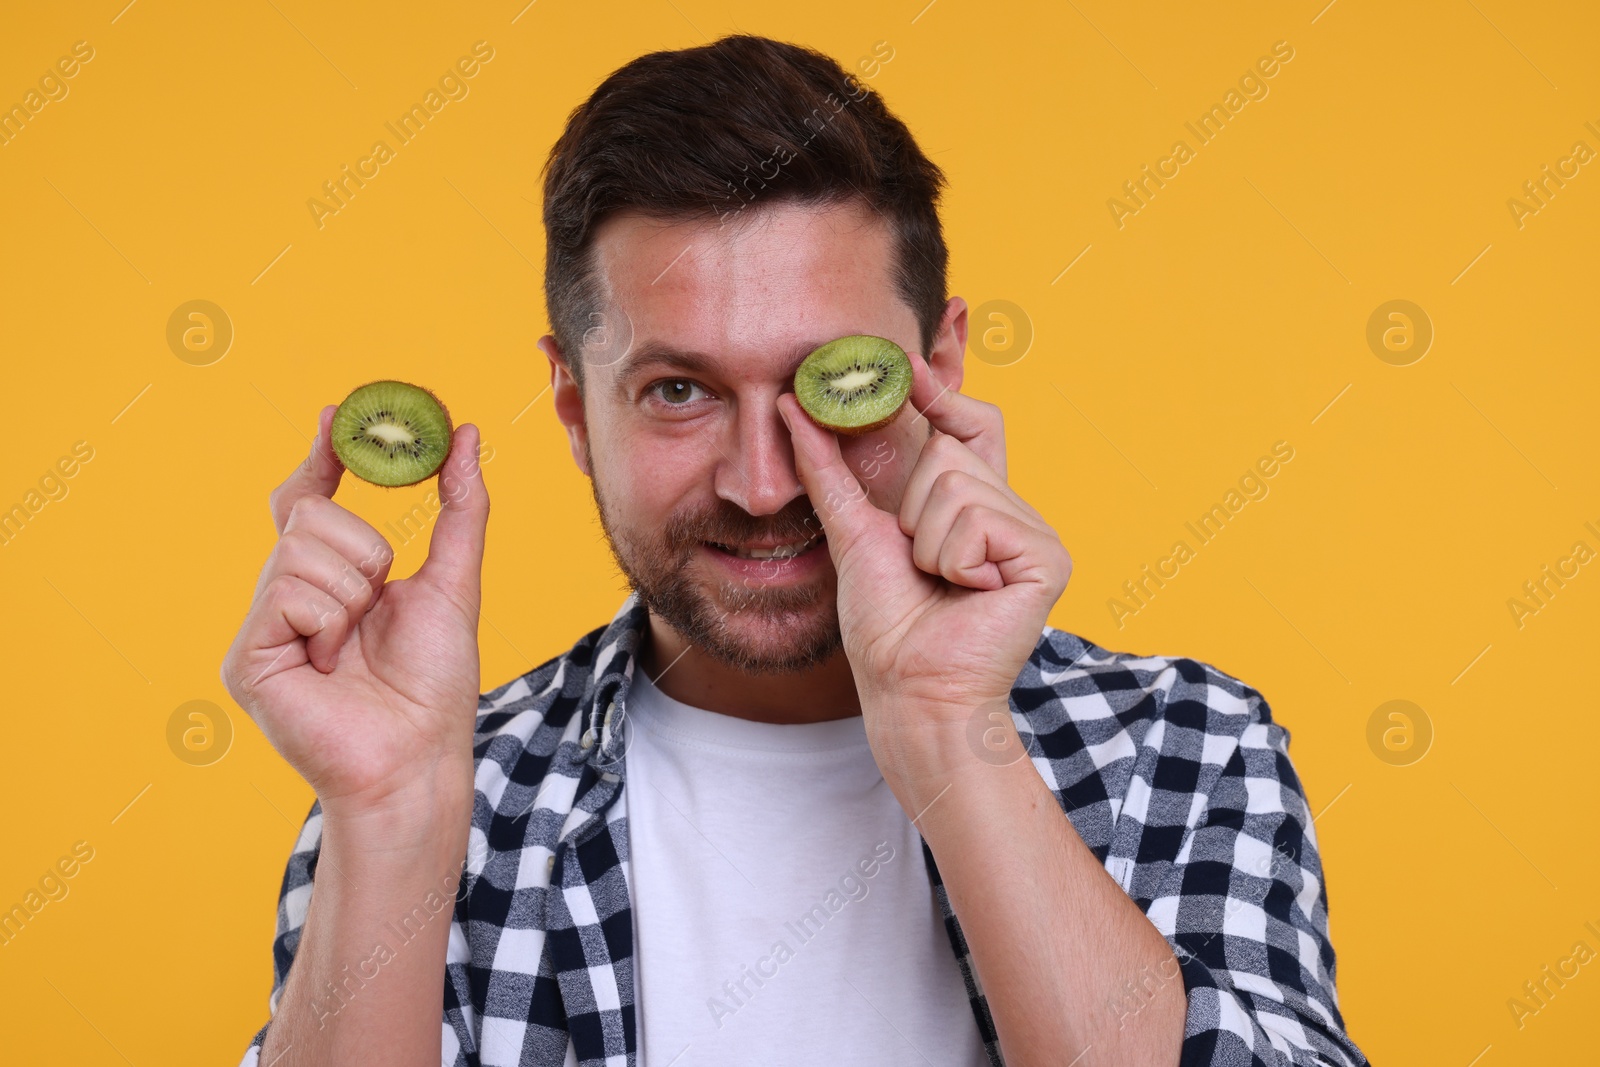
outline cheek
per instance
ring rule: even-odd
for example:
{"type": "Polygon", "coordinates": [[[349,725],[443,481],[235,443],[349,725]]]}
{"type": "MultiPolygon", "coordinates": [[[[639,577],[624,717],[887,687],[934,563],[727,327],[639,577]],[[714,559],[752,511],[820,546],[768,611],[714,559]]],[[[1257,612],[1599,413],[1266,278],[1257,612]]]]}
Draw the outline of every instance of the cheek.
{"type": "Polygon", "coordinates": [[[666,519],[684,507],[686,502],[706,496],[713,477],[715,452],[704,432],[655,433],[626,430],[594,443],[593,454],[596,471],[608,507],[640,531],[659,535],[666,519]]]}

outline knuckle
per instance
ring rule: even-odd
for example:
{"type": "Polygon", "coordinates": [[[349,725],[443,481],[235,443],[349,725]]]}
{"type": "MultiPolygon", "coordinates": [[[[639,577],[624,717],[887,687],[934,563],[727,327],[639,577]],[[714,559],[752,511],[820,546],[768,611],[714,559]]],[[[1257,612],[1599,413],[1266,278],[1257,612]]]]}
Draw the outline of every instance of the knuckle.
{"type": "Polygon", "coordinates": [[[285,526],[286,531],[291,527],[303,526],[312,521],[320,508],[319,501],[326,500],[313,494],[309,494],[301,496],[294,500],[289,509],[285,526]]]}
{"type": "Polygon", "coordinates": [[[935,459],[947,459],[955,454],[955,450],[961,447],[959,440],[952,435],[937,431],[934,436],[925,444],[925,449],[931,452],[935,459]]]}
{"type": "Polygon", "coordinates": [[[394,555],[393,550],[386,540],[379,536],[368,555],[362,560],[357,568],[362,577],[370,581],[375,581],[377,577],[391,562],[394,555]]]}
{"type": "Polygon", "coordinates": [[[306,577],[317,556],[315,549],[317,539],[299,531],[292,531],[283,534],[273,552],[273,569],[280,576],[306,577]]]}
{"type": "Polygon", "coordinates": [[[268,602],[277,605],[281,605],[286,601],[298,595],[300,588],[300,579],[290,574],[280,573],[272,578],[265,587],[264,595],[268,602]]]}
{"type": "Polygon", "coordinates": [[[932,484],[932,490],[948,494],[957,492],[969,476],[963,471],[953,468],[947,468],[939,473],[935,478],[932,484]]]}
{"type": "Polygon", "coordinates": [[[373,586],[361,572],[346,560],[341,566],[339,576],[331,581],[335,588],[329,591],[340,600],[357,604],[364,608],[371,598],[373,586]]]}
{"type": "Polygon", "coordinates": [[[315,539],[303,530],[286,528],[284,533],[280,536],[277,548],[280,559],[298,559],[302,558],[315,539]]]}
{"type": "Polygon", "coordinates": [[[345,605],[337,600],[331,598],[321,603],[318,609],[317,620],[319,631],[342,624],[348,616],[345,605]]]}

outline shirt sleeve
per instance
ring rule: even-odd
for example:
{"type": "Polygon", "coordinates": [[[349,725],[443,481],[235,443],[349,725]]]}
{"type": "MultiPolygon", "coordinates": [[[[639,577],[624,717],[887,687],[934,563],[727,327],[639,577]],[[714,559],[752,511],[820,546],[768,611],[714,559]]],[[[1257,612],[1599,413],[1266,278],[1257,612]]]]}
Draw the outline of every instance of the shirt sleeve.
{"type": "Polygon", "coordinates": [[[273,948],[273,984],[269,999],[269,1021],[256,1032],[238,1067],[259,1067],[260,1052],[270,1025],[270,1019],[276,1012],[284,985],[296,951],[308,910],[321,842],[322,816],[319,801],[314,801],[287,863],[280,891],[273,948]]]}
{"type": "Polygon", "coordinates": [[[1246,702],[1250,718],[1204,800],[1204,808],[1146,912],[1173,946],[1187,995],[1187,1015],[1181,1067],[1363,1067],[1369,1062],[1348,1036],[1337,1002],[1334,953],[1329,934],[1326,889],[1309,806],[1288,754],[1289,732],[1272,720],[1269,706],[1252,690],[1246,702]]]}

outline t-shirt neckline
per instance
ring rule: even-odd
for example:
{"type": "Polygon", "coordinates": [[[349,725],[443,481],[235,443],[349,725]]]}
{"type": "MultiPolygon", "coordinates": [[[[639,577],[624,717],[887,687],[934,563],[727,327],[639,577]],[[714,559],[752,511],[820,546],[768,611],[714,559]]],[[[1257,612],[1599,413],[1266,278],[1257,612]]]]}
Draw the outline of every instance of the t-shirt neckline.
{"type": "Polygon", "coordinates": [[[660,689],[637,663],[626,699],[626,715],[637,725],[664,739],[742,751],[756,751],[788,754],[827,753],[869,747],[861,714],[815,723],[782,724],[755,721],[711,711],[678,701],[660,689]]]}

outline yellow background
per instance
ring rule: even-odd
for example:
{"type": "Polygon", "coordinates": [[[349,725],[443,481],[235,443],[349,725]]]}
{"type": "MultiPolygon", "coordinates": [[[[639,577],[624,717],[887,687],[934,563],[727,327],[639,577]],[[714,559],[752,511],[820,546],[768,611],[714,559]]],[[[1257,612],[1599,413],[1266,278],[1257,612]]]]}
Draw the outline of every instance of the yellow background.
{"type": "MultiPolygon", "coordinates": [[[[485,689],[518,675],[609,618],[624,592],[548,402],[546,387],[539,168],[566,116],[604,75],[636,55],[746,30],[814,45],[850,66],[886,41],[894,56],[871,80],[952,180],[944,211],[955,295],[1019,306],[1036,332],[1026,357],[1001,367],[970,358],[966,390],[1005,408],[1014,485],[1060,529],[1077,570],[1051,621],[1113,649],[1198,657],[1259,687],[1290,732],[1327,864],[1341,1003],[1353,1035],[1376,1063],[1575,1063],[1593,1054],[1600,964],[1590,963],[1519,1029],[1506,1003],[1600,924],[1593,798],[1600,564],[1590,563],[1520,629],[1506,602],[1600,524],[1593,404],[1600,382],[1593,329],[1600,163],[1591,162],[1520,229],[1506,202],[1600,124],[1595,9],[1486,0],[1395,5],[1356,0],[1210,5],[896,3],[524,2],[390,6],[107,2],[16,6],[0,34],[0,104],[20,99],[80,39],[96,54],[0,155],[0,330],[12,427],[0,465],[0,508],[17,503],[81,439],[95,455],[0,553],[7,665],[0,907],[10,908],[80,839],[95,855],[0,955],[6,1059],[84,1064],[233,1063],[266,1016],[276,898],[284,861],[313,796],[221,688],[217,670],[273,539],[265,495],[306,453],[318,407],[373,376],[426,382],[494,448],[482,642],[485,689]],[[469,88],[319,230],[305,203],[357,158],[478,39],[495,49],[469,88]],[[1136,615],[1115,623],[1106,604],[1280,439],[1295,458],[1136,615]],[[1115,226],[1106,202],[1157,158],[1280,39],[1295,58],[1136,215],[1115,226]],[[1383,363],[1366,344],[1367,317],[1389,299],[1413,300],[1434,323],[1432,349],[1409,367],[1383,363]],[[168,316],[191,299],[215,301],[236,330],[230,351],[210,367],[181,363],[165,341],[168,316]],[[228,708],[235,738],[221,761],[193,767],[168,748],[168,718],[191,699],[228,708]],[[1420,705],[1435,734],[1422,760],[1395,766],[1368,745],[1368,718],[1393,698],[1420,705]]],[[[386,491],[347,483],[338,499],[381,527],[422,502],[426,488],[386,491]]],[[[401,548],[398,576],[421,561],[421,538],[401,548]]]]}

